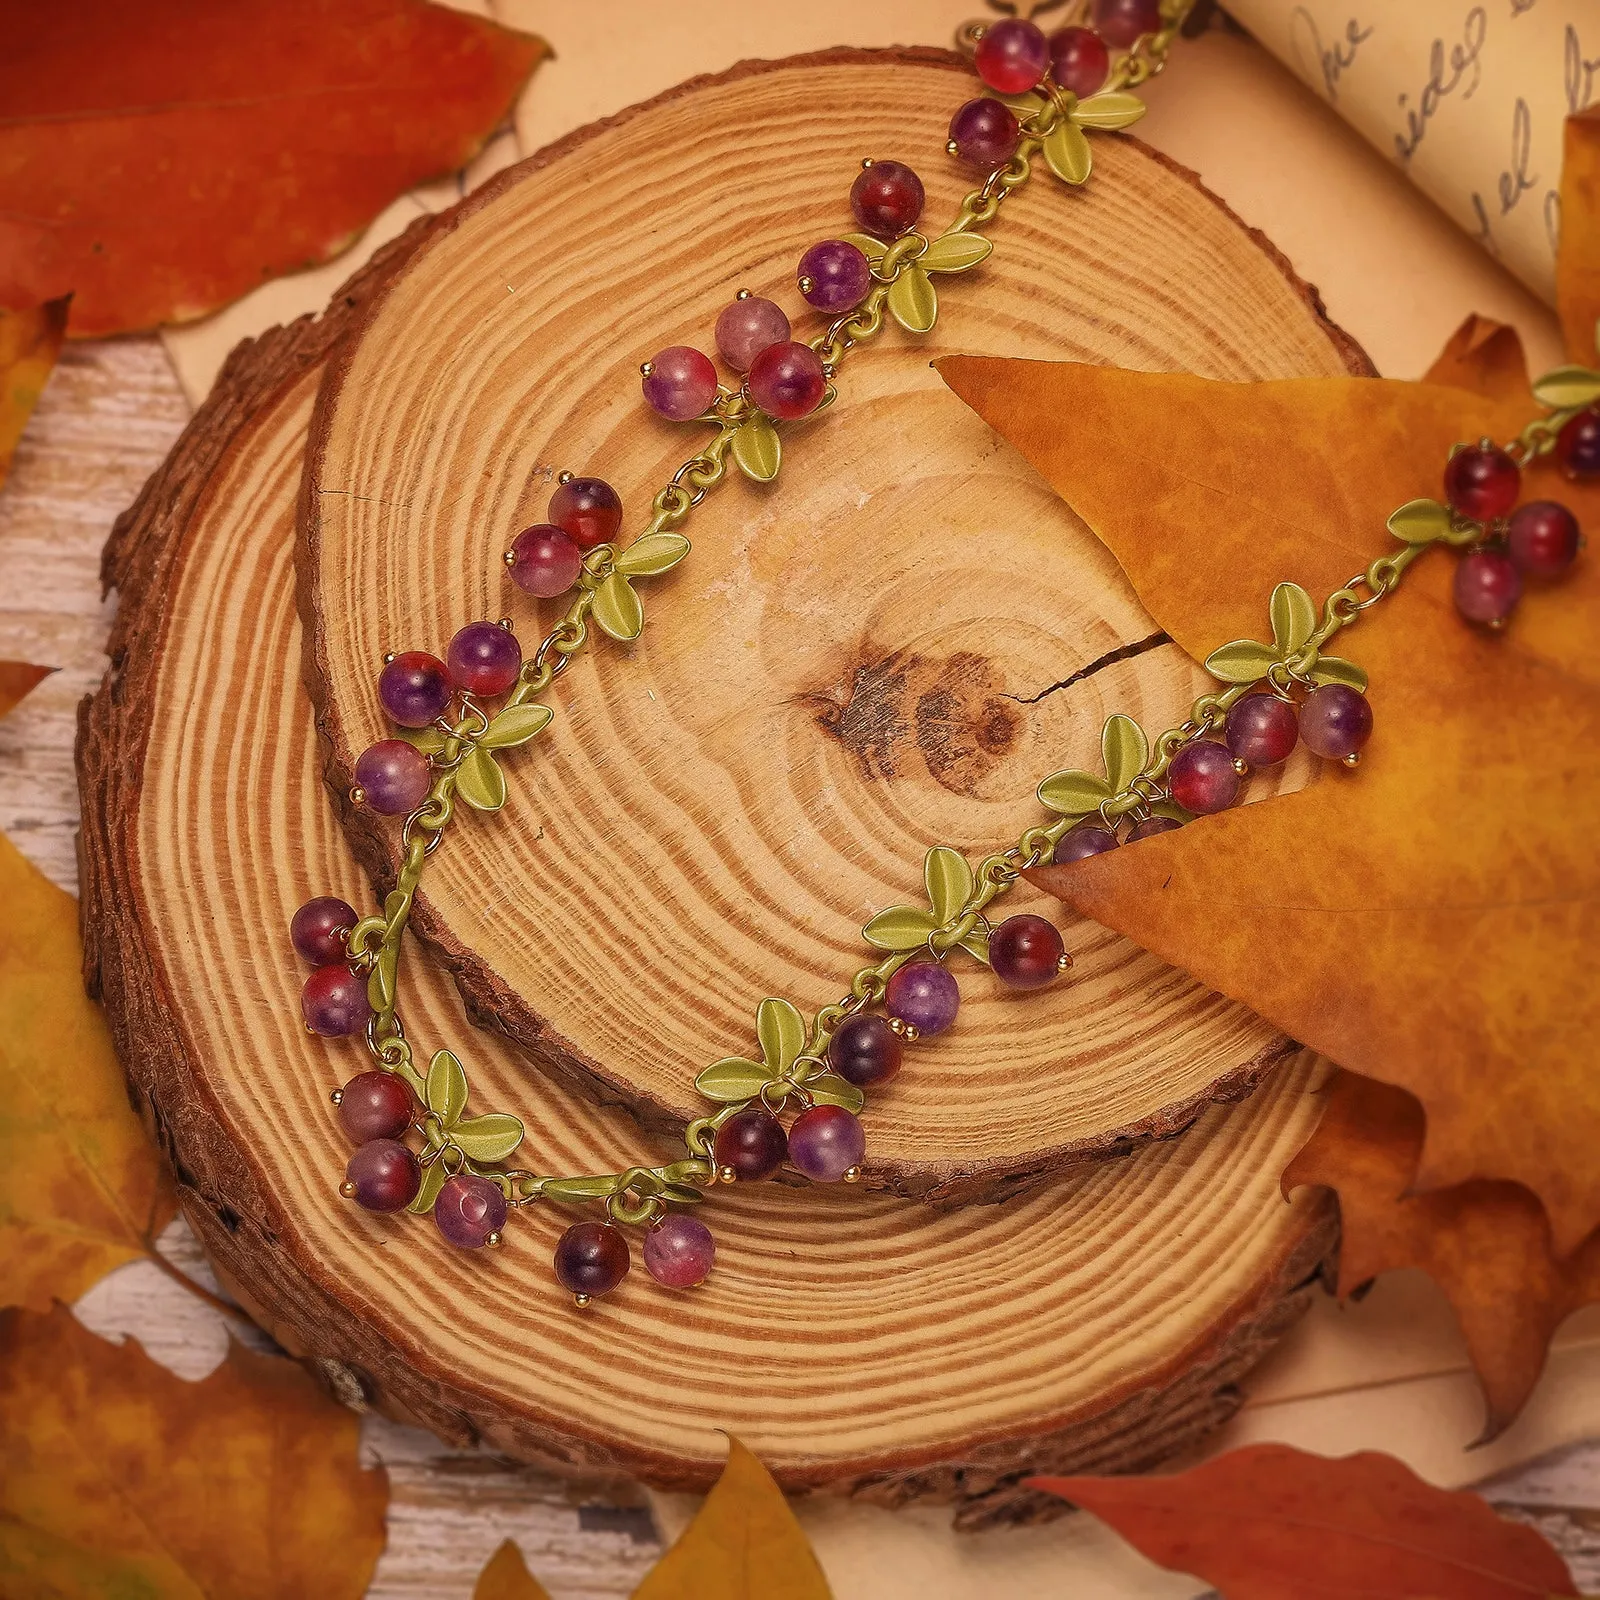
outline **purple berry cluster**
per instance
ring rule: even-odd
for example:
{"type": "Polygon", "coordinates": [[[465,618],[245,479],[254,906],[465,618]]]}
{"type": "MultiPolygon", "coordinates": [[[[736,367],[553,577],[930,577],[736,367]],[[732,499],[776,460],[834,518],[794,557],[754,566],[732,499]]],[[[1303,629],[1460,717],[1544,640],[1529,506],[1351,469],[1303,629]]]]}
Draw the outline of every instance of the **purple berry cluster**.
{"type": "Polygon", "coordinates": [[[536,598],[553,598],[568,592],[579,579],[584,553],[615,538],[621,529],[623,506],[617,492],[603,479],[562,474],[548,505],[547,521],[529,526],[517,535],[504,558],[514,584],[536,598]]]}

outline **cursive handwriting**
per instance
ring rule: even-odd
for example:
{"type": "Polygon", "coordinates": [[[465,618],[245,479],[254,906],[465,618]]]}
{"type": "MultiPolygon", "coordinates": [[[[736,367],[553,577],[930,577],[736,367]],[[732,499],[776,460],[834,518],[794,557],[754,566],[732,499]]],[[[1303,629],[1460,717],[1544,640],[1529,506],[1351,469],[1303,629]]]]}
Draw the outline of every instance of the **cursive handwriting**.
{"type": "Polygon", "coordinates": [[[1306,6],[1300,5],[1291,14],[1290,43],[1296,65],[1303,76],[1311,76],[1303,51],[1308,52],[1315,60],[1323,82],[1327,100],[1337,102],[1339,78],[1354,63],[1359,46],[1374,32],[1372,27],[1361,28],[1359,20],[1353,17],[1346,22],[1342,36],[1330,47],[1324,45],[1316,20],[1306,6]]]}
{"type": "Polygon", "coordinates": [[[1552,190],[1546,194],[1543,210],[1543,217],[1545,232],[1552,256],[1559,255],[1561,224],[1561,210],[1560,195],[1558,191],[1552,190]]]}
{"type": "Polygon", "coordinates": [[[1597,81],[1600,76],[1600,58],[1585,58],[1576,27],[1568,23],[1564,37],[1564,82],[1568,113],[1575,115],[1585,110],[1594,101],[1597,81]]]}
{"type": "Polygon", "coordinates": [[[1510,16],[1514,18],[1532,10],[1538,0],[1510,0],[1510,16]]]}
{"type": "MultiPolygon", "coordinates": [[[[1539,178],[1528,171],[1532,143],[1531,114],[1526,101],[1519,97],[1515,103],[1512,122],[1512,151],[1509,165],[1498,175],[1497,184],[1500,217],[1506,216],[1516,207],[1523,194],[1537,186],[1539,178]]],[[[1499,253],[1492,233],[1488,209],[1480,194],[1474,190],[1471,196],[1471,203],[1477,222],[1475,238],[1493,252],[1499,253]]]]}
{"type": "Polygon", "coordinates": [[[1398,104],[1405,111],[1406,129],[1394,137],[1395,152],[1400,162],[1406,164],[1424,139],[1430,123],[1444,98],[1459,92],[1461,99],[1471,98],[1481,79],[1481,57],[1487,30],[1487,12],[1483,6],[1475,6],[1466,14],[1462,42],[1451,47],[1447,55],[1444,41],[1436,37],[1430,49],[1429,75],[1414,107],[1406,94],[1399,95],[1398,104]]]}

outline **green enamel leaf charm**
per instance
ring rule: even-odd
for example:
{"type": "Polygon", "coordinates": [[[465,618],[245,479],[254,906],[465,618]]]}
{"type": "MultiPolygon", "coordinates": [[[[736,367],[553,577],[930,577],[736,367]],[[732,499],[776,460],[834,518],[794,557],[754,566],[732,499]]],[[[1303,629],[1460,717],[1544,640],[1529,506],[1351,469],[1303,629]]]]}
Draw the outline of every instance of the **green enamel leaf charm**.
{"type": "Polygon", "coordinates": [[[1105,780],[1083,770],[1066,770],[1052,775],[1041,782],[1037,790],[1037,797],[1044,807],[1060,815],[1077,818],[1096,811],[1100,805],[1112,797],[1113,792],[1105,780]]]}
{"type": "Polygon", "coordinates": [[[540,1185],[539,1194],[552,1200],[572,1202],[607,1198],[616,1192],[616,1175],[589,1177],[575,1177],[549,1180],[540,1185]]]}
{"type": "Polygon", "coordinates": [[[1336,656],[1319,655],[1308,676],[1317,684],[1340,683],[1365,694],[1369,680],[1367,672],[1357,664],[1336,656]]]}
{"type": "Polygon", "coordinates": [[[1224,645],[1207,657],[1203,664],[1207,672],[1225,682],[1245,684],[1256,682],[1263,678],[1278,659],[1276,652],[1269,646],[1248,640],[1240,640],[1224,645]]]}
{"type": "Polygon", "coordinates": [[[437,728],[425,728],[421,729],[398,729],[396,736],[402,738],[426,755],[432,756],[440,754],[445,747],[447,736],[443,731],[437,728]]]}
{"type": "Polygon", "coordinates": [[[858,1113],[864,1108],[865,1098],[862,1090],[836,1074],[825,1073],[807,1082],[804,1088],[816,1103],[840,1106],[854,1113],[858,1113]]]}
{"type": "Polygon", "coordinates": [[[1070,114],[1071,121],[1080,127],[1108,131],[1121,130],[1140,120],[1146,113],[1147,105],[1135,95],[1122,91],[1108,91],[1080,100],[1070,114]]]}
{"type": "Polygon", "coordinates": [[[1281,582],[1275,588],[1271,597],[1269,611],[1275,647],[1281,660],[1301,651],[1315,630],[1317,623],[1317,609],[1310,595],[1302,586],[1289,582],[1281,582]]]}
{"type": "Polygon", "coordinates": [[[864,941],[876,948],[891,952],[909,951],[921,947],[940,924],[928,913],[911,906],[900,906],[888,909],[875,915],[862,929],[864,941]]]}
{"type": "Polygon", "coordinates": [[[643,606],[625,575],[614,570],[594,590],[593,617],[598,626],[612,638],[622,642],[631,642],[639,637],[643,624],[643,606]]]}
{"type": "Polygon", "coordinates": [[[691,548],[690,541],[679,533],[657,532],[641,536],[615,558],[613,564],[614,571],[633,577],[658,575],[670,569],[683,560],[691,548]]]}
{"type": "Polygon", "coordinates": [[[989,944],[989,934],[981,927],[977,927],[966,934],[958,942],[961,948],[985,965],[990,965],[989,944]]]}
{"type": "Polygon", "coordinates": [[[917,264],[926,272],[952,273],[965,271],[980,264],[991,254],[993,247],[992,241],[974,233],[948,233],[932,240],[922,255],[917,258],[917,264]]]}
{"type": "Polygon", "coordinates": [[[1451,540],[1454,532],[1452,514],[1446,505],[1428,498],[1419,498],[1408,502],[1395,510],[1387,520],[1387,527],[1393,535],[1408,544],[1420,544],[1438,540],[1451,540]]]}
{"type": "Polygon", "coordinates": [[[440,1050],[432,1057],[426,1078],[425,1099],[429,1111],[439,1119],[446,1129],[451,1128],[462,1116],[468,1100],[468,1085],[464,1071],[457,1057],[447,1050],[440,1050]]]}
{"type": "Polygon", "coordinates": [[[493,1163],[503,1161],[513,1153],[524,1137],[524,1126],[518,1118],[504,1113],[490,1113],[485,1115],[459,1120],[451,1130],[451,1138],[467,1157],[474,1162],[493,1163]]]}
{"type": "Polygon", "coordinates": [[[926,334],[935,326],[938,311],[937,294],[926,271],[916,262],[904,267],[889,287],[887,302],[890,312],[907,331],[916,334],[926,334]]]}
{"type": "Polygon", "coordinates": [[[871,264],[876,265],[883,257],[887,248],[885,241],[864,233],[847,232],[834,235],[838,240],[853,245],[863,253],[871,264]]]}
{"type": "Polygon", "coordinates": [[[771,482],[778,474],[781,463],[781,438],[771,420],[758,412],[738,427],[731,439],[731,452],[738,467],[749,478],[758,482],[771,482]]]}
{"type": "Polygon", "coordinates": [[[756,1029],[764,1060],[771,1076],[781,1076],[787,1073],[805,1047],[807,1032],[806,1024],[797,1008],[785,999],[766,998],[758,1006],[756,1029]]]}
{"type": "Polygon", "coordinates": [[[489,750],[519,746],[531,740],[547,726],[554,716],[549,706],[533,703],[524,704],[508,706],[496,715],[478,741],[479,748],[489,750]]]}
{"type": "Polygon", "coordinates": [[[1122,792],[1142,770],[1149,756],[1149,742],[1136,722],[1124,715],[1116,714],[1109,718],[1103,727],[1102,750],[1108,788],[1113,795],[1122,792]]]}
{"type": "Polygon", "coordinates": [[[369,975],[368,990],[369,1001],[374,1011],[384,1013],[392,1011],[396,1001],[399,946],[398,941],[391,941],[380,946],[377,961],[369,975]]]}
{"type": "Polygon", "coordinates": [[[504,775],[488,750],[480,748],[470,751],[456,770],[456,793],[475,809],[488,812],[498,811],[506,804],[507,790],[504,775]]]}
{"type": "Polygon", "coordinates": [[[935,924],[940,925],[955,921],[973,892],[974,880],[970,867],[960,852],[948,847],[935,847],[926,853],[924,867],[924,880],[935,924]]]}
{"type": "Polygon", "coordinates": [[[695,1087],[705,1098],[724,1103],[740,1102],[755,1097],[776,1076],[763,1065],[746,1058],[730,1057],[715,1062],[702,1070],[695,1079],[695,1087]]]}
{"type": "Polygon", "coordinates": [[[1089,178],[1092,168],[1092,154],[1088,139],[1080,128],[1072,121],[1061,121],[1044,137],[1042,149],[1046,162],[1056,177],[1072,185],[1081,185],[1089,178]]]}
{"type": "Polygon", "coordinates": [[[442,1161],[436,1159],[423,1168],[422,1181],[417,1195],[406,1208],[408,1212],[424,1216],[432,1211],[440,1190],[449,1175],[442,1161]]]}
{"type": "Polygon", "coordinates": [[[1600,372],[1573,365],[1567,365],[1555,369],[1536,380],[1531,387],[1534,397],[1544,406],[1554,410],[1586,407],[1600,399],[1600,372]]]}

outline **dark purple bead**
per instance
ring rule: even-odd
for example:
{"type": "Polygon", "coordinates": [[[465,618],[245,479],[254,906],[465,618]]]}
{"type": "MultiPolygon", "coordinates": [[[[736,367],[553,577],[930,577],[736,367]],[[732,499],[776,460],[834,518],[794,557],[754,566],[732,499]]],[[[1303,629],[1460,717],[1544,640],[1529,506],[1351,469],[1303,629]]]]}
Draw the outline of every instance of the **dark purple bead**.
{"type": "Polygon", "coordinates": [[[1049,66],[1050,56],[1045,35],[1035,23],[1019,18],[1006,18],[987,24],[976,46],[973,63],[978,74],[988,86],[1002,94],[1020,94],[1032,89],[1040,82],[1049,66]]]}
{"type": "Polygon", "coordinates": [[[357,760],[354,773],[356,787],[360,789],[363,803],[382,815],[406,815],[421,805],[431,787],[432,773],[426,756],[413,745],[401,739],[380,740],[366,749],[357,760]]]}
{"type": "Polygon", "coordinates": [[[787,1138],[790,1163],[816,1182],[835,1182],[842,1180],[851,1169],[859,1166],[866,1150],[864,1130],[857,1116],[839,1106],[819,1104],[801,1113],[792,1124],[787,1138]]]}
{"type": "Polygon", "coordinates": [[[1095,0],[1093,11],[1094,27],[1110,46],[1121,50],[1131,46],[1142,35],[1158,31],[1161,25],[1159,0],[1095,0]]]}
{"type": "Polygon", "coordinates": [[[380,675],[378,689],[380,704],[388,717],[402,727],[417,728],[429,726],[449,708],[453,690],[445,664],[432,654],[420,651],[409,651],[397,655],[385,665],[380,675]]]}
{"type": "Polygon", "coordinates": [[[1371,706],[1365,695],[1344,684],[1328,684],[1316,688],[1306,698],[1300,711],[1300,731],[1302,740],[1314,753],[1327,759],[1342,760],[1359,752],[1370,736],[1373,725],[1371,706]]]}
{"type": "Polygon", "coordinates": [[[850,201],[857,222],[865,232],[884,239],[892,239],[912,228],[920,217],[925,201],[925,193],[921,181],[910,167],[896,161],[878,161],[863,169],[852,185],[850,201]]]}
{"type": "Polygon", "coordinates": [[[729,366],[737,372],[747,372],[760,354],[771,346],[789,341],[791,332],[789,320],[781,307],[769,299],[748,295],[731,303],[718,316],[714,336],[718,349],[729,366]]]}
{"type": "Polygon", "coordinates": [[[916,960],[898,969],[889,979],[885,996],[885,1008],[888,1014],[915,1028],[921,1036],[932,1036],[947,1030],[954,1022],[959,1006],[959,990],[956,979],[942,964],[931,960],[916,960]]]}
{"type": "Polygon", "coordinates": [[[377,1139],[362,1145],[352,1156],[346,1168],[346,1183],[353,1191],[348,1196],[367,1209],[380,1212],[400,1211],[415,1198],[421,1185],[421,1167],[415,1154],[405,1145],[394,1139],[377,1139]]]}
{"type": "Polygon", "coordinates": [[[512,580],[523,591],[538,598],[552,598],[565,593],[576,583],[582,567],[582,552],[574,540],[562,529],[552,524],[536,524],[519,533],[511,545],[509,568],[512,580]]]}
{"type": "Polygon", "coordinates": [[[323,1037],[344,1037],[363,1031],[371,1014],[367,980],[343,965],[331,965],[318,968],[311,973],[303,986],[301,1001],[302,1014],[308,1029],[323,1037]]]}
{"type": "Polygon", "coordinates": [[[1520,488],[1521,471],[1506,451],[1495,445],[1477,445],[1461,448],[1450,457],[1444,476],[1445,495],[1451,506],[1470,519],[1486,523],[1508,514],[1516,502],[1520,488]]]}
{"type": "Polygon", "coordinates": [[[1053,864],[1063,864],[1097,855],[1118,847],[1118,840],[1115,833],[1098,824],[1080,823],[1063,835],[1056,845],[1052,857],[1053,864]]]}
{"type": "Polygon", "coordinates": [[[1557,462],[1568,477],[1577,480],[1600,477],[1600,406],[1593,406],[1569,419],[1558,434],[1555,452],[1557,462]]]}
{"type": "Polygon", "coordinates": [[[748,375],[749,395],[760,408],[774,418],[792,420],[809,415],[821,402],[827,387],[821,357],[805,343],[785,342],[769,346],[755,358],[748,375]]]}
{"type": "Polygon", "coordinates": [[[608,1293],[620,1284],[630,1270],[631,1260],[627,1242],[618,1228],[608,1223],[588,1221],[572,1225],[563,1233],[556,1246],[554,1262],[557,1279],[572,1293],[591,1297],[608,1293]]]}
{"type": "Polygon", "coordinates": [[[1220,812],[1233,804],[1238,794],[1241,780],[1229,751],[1220,744],[1202,741],[1183,746],[1172,759],[1168,772],[1168,787],[1173,801],[1185,810],[1201,815],[1220,812]]]}
{"type": "Polygon", "coordinates": [[[1552,501],[1534,501],[1519,507],[1511,517],[1508,530],[1508,553],[1520,572],[1531,577],[1554,578],[1563,575],[1576,558],[1581,542],[1580,528],[1576,518],[1566,506],[1552,501]]]}
{"type": "Polygon", "coordinates": [[[342,962],[346,954],[345,938],[359,920],[353,908],[341,899],[325,896],[312,899],[298,909],[291,922],[291,940],[297,953],[312,965],[321,966],[342,962]]]}
{"type": "Polygon", "coordinates": [[[1052,982],[1063,969],[1064,944],[1058,928],[1045,917],[1025,913],[1011,916],[994,928],[989,941],[990,963],[997,977],[1010,988],[1033,989],[1052,982]]]}
{"type": "Polygon", "coordinates": [[[1103,86],[1110,69],[1110,54],[1103,39],[1091,29],[1079,26],[1068,26],[1056,30],[1048,38],[1051,62],[1051,75],[1060,87],[1082,98],[1093,94],[1103,86]]]}
{"type": "Polygon", "coordinates": [[[689,421],[706,412],[716,398],[718,387],[716,368],[707,356],[692,347],[676,346],[661,351],[647,364],[650,370],[643,375],[642,384],[644,397],[649,405],[662,416],[675,421],[689,421]]]}
{"type": "Polygon", "coordinates": [[[1126,841],[1130,844],[1153,836],[1180,828],[1182,825],[1177,819],[1159,815],[1154,815],[1135,825],[1128,834],[1126,841]]]}
{"type": "Polygon", "coordinates": [[[1247,695],[1229,710],[1224,731],[1224,738],[1230,754],[1253,767],[1264,767],[1282,763],[1293,750],[1299,738],[1298,711],[1294,704],[1269,693],[1247,695]]]}
{"type": "Polygon", "coordinates": [[[787,1141],[782,1125],[763,1105],[752,1105],[734,1114],[717,1132],[713,1155],[718,1166],[731,1168],[739,1180],[752,1182],[767,1178],[781,1166],[787,1154],[787,1141]]]}
{"type": "Polygon", "coordinates": [[[861,1088],[866,1088],[891,1080],[902,1066],[903,1043],[882,1016],[862,1013],[846,1018],[834,1033],[827,1048],[827,1059],[832,1070],[851,1084],[861,1088]]]}
{"type": "Polygon", "coordinates": [[[446,1241],[463,1248],[480,1248],[503,1229],[508,1215],[508,1203],[500,1188],[493,1182],[475,1174],[459,1173],[446,1179],[436,1198],[433,1210],[434,1220],[446,1241]]]}
{"type": "Polygon", "coordinates": [[[645,1268],[657,1282],[668,1288],[691,1288],[703,1282],[711,1272],[715,1258],[715,1244],[710,1230],[695,1216],[683,1213],[673,1213],[666,1216],[646,1233],[643,1246],[645,1268]]]}
{"type": "Polygon", "coordinates": [[[814,308],[830,316],[848,311],[860,303],[871,286],[870,265],[866,256],[858,247],[848,241],[826,240],[813,245],[801,258],[797,271],[802,297],[814,308]]]}
{"type": "Polygon", "coordinates": [[[522,661],[521,645],[511,630],[489,620],[466,625],[455,634],[448,649],[447,661],[451,677],[458,688],[478,696],[491,697],[508,692],[516,683],[522,661]]]}
{"type": "Polygon", "coordinates": [[[949,139],[958,158],[969,165],[986,171],[1002,165],[1015,153],[1020,136],[1020,124],[1011,109],[998,100],[981,97],[966,103],[957,110],[949,125],[949,139]]]}
{"type": "Polygon", "coordinates": [[[338,1116],[342,1130],[354,1142],[360,1144],[377,1139],[396,1139],[409,1127],[419,1108],[414,1094],[408,1084],[394,1073],[374,1069],[356,1075],[344,1085],[340,1092],[338,1116]]]}
{"type": "Polygon", "coordinates": [[[594,477],[574,477],[558,485],[551,497],[548,508],[548,521],[564,532],[581,549],[588,549],[615,538],[621,528],[623,512],[622,502],[615,489],[605,481],[594,477]]]}
{"type": "Polygon", "coordinates": [[[1481,548],[1468,551],[1458,561],[1453,580],[1453,598],[1459,614],[1468,621],[1487,626],[1504,624],[1522,595],[1522,582],[1516,564],[1503,550],[1481,548]]]}

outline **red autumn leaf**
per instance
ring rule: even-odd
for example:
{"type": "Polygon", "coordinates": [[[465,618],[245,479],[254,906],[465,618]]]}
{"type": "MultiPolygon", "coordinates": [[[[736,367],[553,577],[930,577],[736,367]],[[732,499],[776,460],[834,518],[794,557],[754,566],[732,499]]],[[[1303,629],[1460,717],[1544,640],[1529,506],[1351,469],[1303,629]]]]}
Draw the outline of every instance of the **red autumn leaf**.
{"type": "Polygon", "coordinates": [[[41,682],[58,669],[14,661],[0,661],[0,717],[4,716],[41,682]]]}
{"type": "Polygon", "coordinates": [[[530,36],[418,0],[155,0],[134,7],[116,0],[79,0],[73,4],[11,8],[0,64],[0,304],[21,305],[73,292],[72,336],[97,336],[201,317],[273,277],[334,256],[399,193],[466,164],[507,111],[546,46],[530,36]]]}
{"type": "Polygon", "coordinates": [[[1196,1576],[1220,1589],[1230,1600],[1318,1600],[1359,1595],[1365,1600],[1533,1600],[1577,1593],[1561,1556],[1532,1529],[1501,1519],[1478,1495],[1435,1489],[1394,1458],[1371,1452],[1330,1460],[1275,1443],[1238,1449],[1179,1475],[1120,1478],[1036,1478],[1031,1484],[1092,1511],[1159,1566],[1196,1576]]]}

